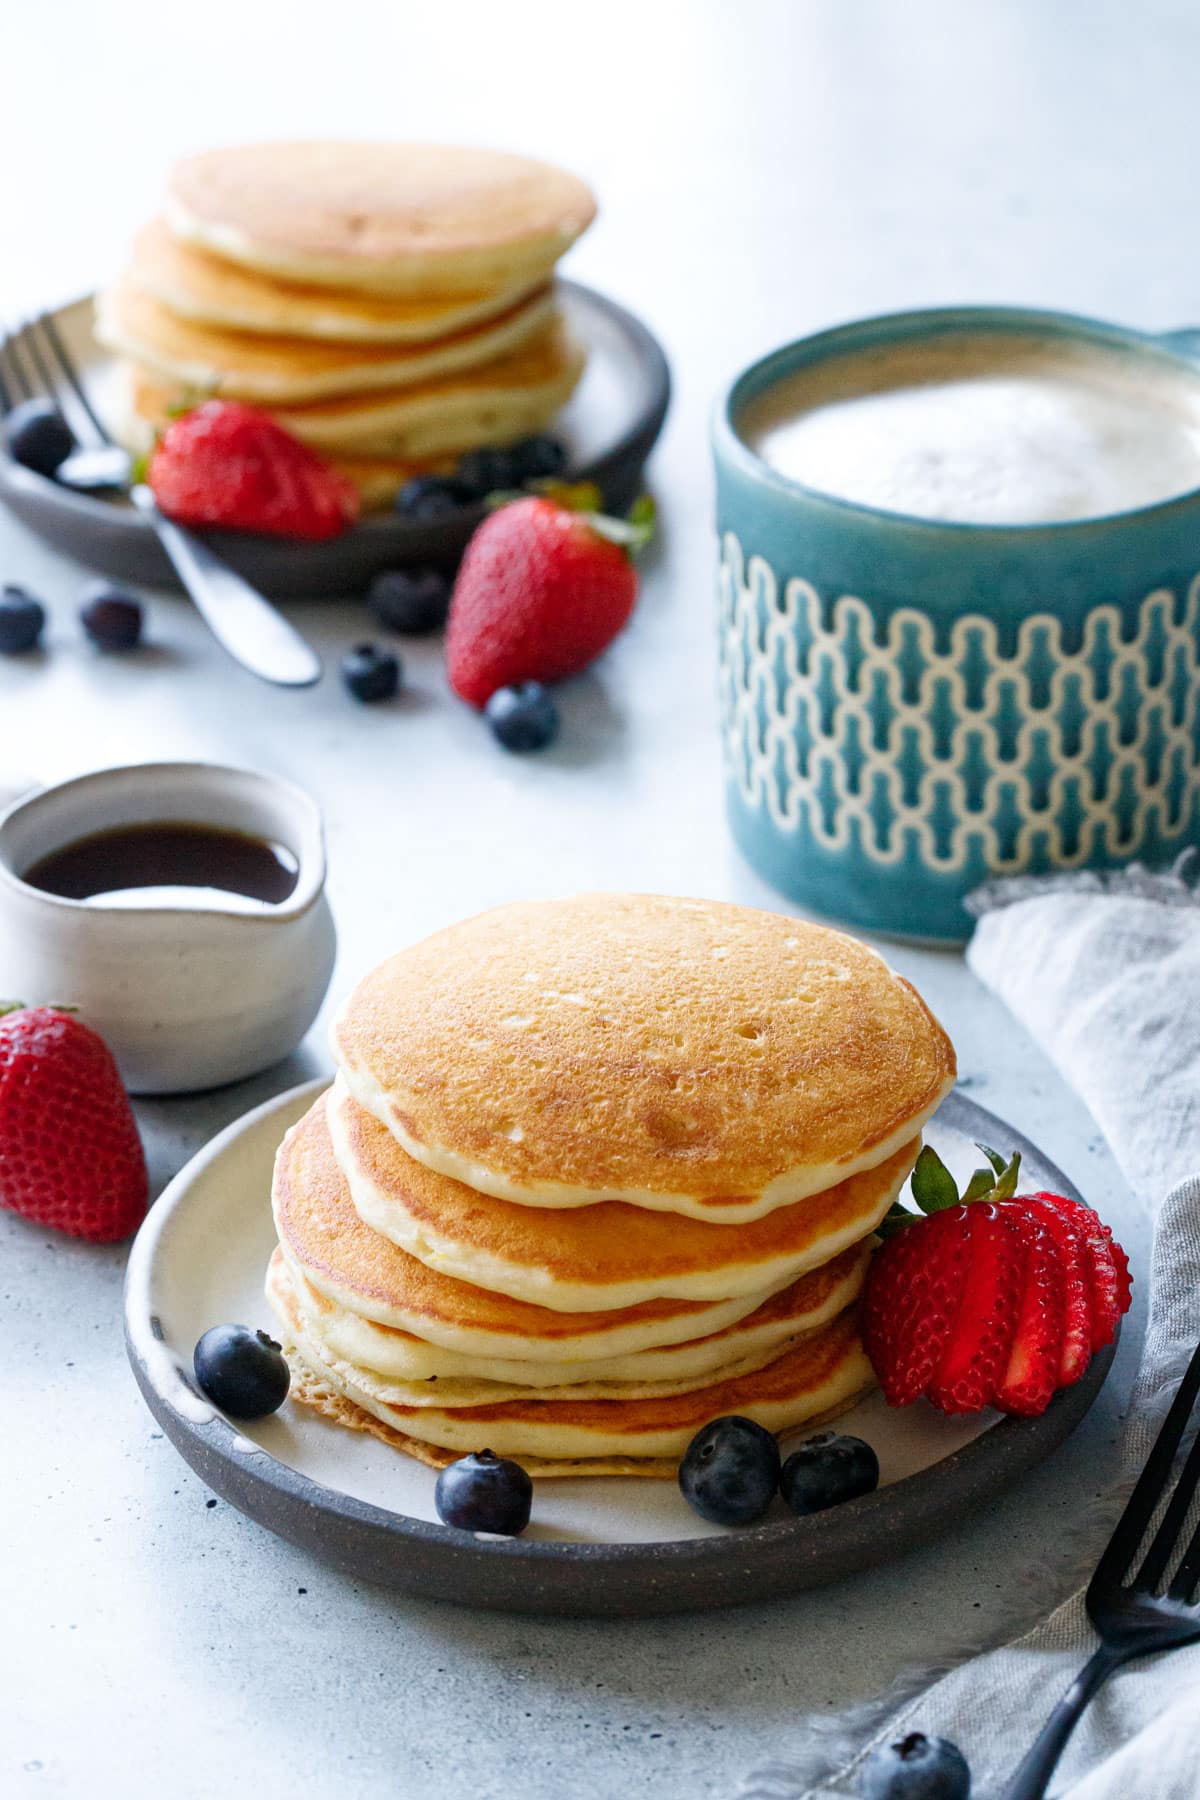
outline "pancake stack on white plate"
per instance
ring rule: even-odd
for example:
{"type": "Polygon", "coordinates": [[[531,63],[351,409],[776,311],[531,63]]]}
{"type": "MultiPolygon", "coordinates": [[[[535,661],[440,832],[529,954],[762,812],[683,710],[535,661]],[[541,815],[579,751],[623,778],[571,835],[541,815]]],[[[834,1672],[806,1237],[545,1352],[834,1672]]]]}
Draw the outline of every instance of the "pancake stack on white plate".
{"type": "Polygon", "coordinates": [[[875,1227],[912,1171],[922,1128],[954,1081],[954,1053],[915,990],[854,939],[785,917],[707,901],[601,894],[501,908],[445,930],[385,962],[354,990],[334,1029],[338,1079],[280,1146],[273,1191],[278,1238],[266,1285],[294,1370],[293,1395],[343,1424],[371,1432],[435,1466],[485,1446],[539,1474],[672,1474],[692,1435],[712,1417],[739,1412],[780,1433],[844,1410],[872,1381],[855,1320],[875,1227]]]}
{"type": "Polygon", "coordinates": [[[217,395],[261,406],[355,481],[368,504],[386,503],[410,474],[449,466],[468,449],[517,441],[542,429],[565,403],[582,373],[585,355],[564,324],[552,281],[557,260],[594,217],[594,198],[582,181],[550,165],[503,153],[439,146],[300,141],[215,150],[183,160],[171,171],[162,215],[140,232],[120,279],[98,299],[96,335],[126,366],[131,437],[141,448],[177,409],[217,395]]]}

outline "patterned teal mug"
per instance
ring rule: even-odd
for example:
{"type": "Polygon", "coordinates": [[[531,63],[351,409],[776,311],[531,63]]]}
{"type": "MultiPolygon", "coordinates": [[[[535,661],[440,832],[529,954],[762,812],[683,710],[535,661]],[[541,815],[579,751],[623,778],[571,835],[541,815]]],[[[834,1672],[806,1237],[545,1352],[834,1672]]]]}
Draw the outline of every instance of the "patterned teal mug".
{"type": "Polygon", "coordinates": [[[955,330],[1021,332],[1093,342],[1156,358],[1195,380],[1200,331],[1154,337],[1067,315],[1009,309],[959,308],[877,318],[804,339],[757,362],[737,379],[718,406],[713,424],[719,531],[720,702],[731,829],[747,860],[778,890],[816,912],[871,931],[926,940],[960,942],[971,930],[962,897],[993,875],[1164,862],[1200,839],[1200,489],[1140,509],[1047,525],[943,524],[825,496],[779,473],[750,448],[737,429],[748,404],[803,366],[837,354],[955,330]]]}

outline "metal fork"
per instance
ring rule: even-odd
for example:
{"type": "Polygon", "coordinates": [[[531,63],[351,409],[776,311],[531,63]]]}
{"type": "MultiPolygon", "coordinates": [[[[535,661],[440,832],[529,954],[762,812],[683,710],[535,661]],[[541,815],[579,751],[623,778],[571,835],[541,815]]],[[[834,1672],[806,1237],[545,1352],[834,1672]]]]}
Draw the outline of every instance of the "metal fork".
{"type": "Polygon", "coordinates": [[[1132,1658],[1200,1641],[1200,1526],[1175,1560],[1200,1479],[1200,1431],[1171,1492],[1170,1484],[1176,1456],[1200,1391],[1200,1350],[1198,1346],[1144,1469],[1087,1590],[1086,1607],[1102,1643],[1058,1705],[1005,1792],[1005,1800],[1039,1800],[1086,1705],[1110,1674],[1132,1658]],[[1163,1501],[1167,1507],[1140,1565],[1130,1574],[1146,1535],[1163,1501]],[[1175,1565],[1164,1592],[1158,1591],[1175,1565]]]}
{"type": "Polygon", "coordinates": [[[133,504],[152,526],[189,595],[216,638],[237,662],[264,680],[283,686],[310,686],[321,677],[321,663],[314,649],[254,587],[222,561],[202,539],[162,516],[148,485],[131,483],[132,465],[128,454],[116,444],[89,397],[53,317],[43,312],[0,337],[0,414],[7,416],[20,402],[46,394],[62,411],[64,400],[92,442],[69,456],[59,476],[76,489],[127,488],[133,504]]]}

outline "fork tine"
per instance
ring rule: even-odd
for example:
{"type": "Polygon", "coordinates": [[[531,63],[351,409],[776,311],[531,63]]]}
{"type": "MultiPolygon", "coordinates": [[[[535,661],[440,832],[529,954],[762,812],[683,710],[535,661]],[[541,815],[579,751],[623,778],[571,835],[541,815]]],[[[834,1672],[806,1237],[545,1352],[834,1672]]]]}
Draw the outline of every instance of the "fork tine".
{"type": "Polygon", "coordinates": [[[1088,1591],[1119,1587],[1138,1550],[1165,1488],[1200,1388],[1200,1348],[1199,1344],[1185,1373],[1174,1401],[1124,1512],[1098,1565],[1088,1591]]]}
{"type": "Polygon", "coordinates": [[[15,329],[5,328],[2,349],[7,378],[6,385],[11,389],[12,399],[11,404],[15,405],[32,396],[34,390],[30,383],[27,371],[17,348],[23,341],[25,327],[19,323],[15,329]]]}
{"type": "Polygon", "coordinates": [[[1186,1603],[1192,1601],[1200,1592],[1200,1525],[1194,1534],[1167,1592],[1169,1597],[1186,1603]]]}
{"type": "Polygon", "coordinates": [[[1178,1540],[1187,1522],[1192,1500],[1200,1479],[1200,1435],[1198,1435],[1181,1473],[1172,1498],[1135,1580],[1138,1587],[1152,1591],[1156,1589],[1164,1574],[1178,1540]]]}
{"type": "Polygon", "coordinates": [[[113,442],[110,434],[95,410],[84,388],[56,323],[52,316],[42,312],[37,322],[61,373],[100,440],[107,445],[113,442]]]}

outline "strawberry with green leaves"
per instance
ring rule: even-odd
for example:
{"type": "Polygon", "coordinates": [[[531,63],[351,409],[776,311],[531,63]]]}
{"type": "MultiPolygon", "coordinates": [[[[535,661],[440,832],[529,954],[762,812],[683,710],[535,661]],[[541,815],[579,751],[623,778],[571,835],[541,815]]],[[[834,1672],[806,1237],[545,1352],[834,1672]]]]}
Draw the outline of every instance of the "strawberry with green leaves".
{"type": "Polygon", "coordinates": [[[922,1149],[910,1184],[917,1211],[896,1203],[879,1228],[884,1243],[873,1259],[863,1302],[863,1342],[889,1404],[904,1406],[923,1396],[946,1413],[973,1413],[988,1407],[1027,1417],[1043,1412],[1057,1391],[1081,1378],[1094,1352],[1111,1342],[1131,1298],[1127,1256],[1092,1211],[1075,1200],[1045,1192],[1017,1196],[1020,1153],[1007,1160],[981,1144],[989,1166],[975,1171],[962,1194],[932,1147],[922,1149]]]}
{"type": "Polygon", "coordinates": [[[450,685],[461,698],[481,709],[497,691],[525,683],[553,684],[583,671],[610,644],[630,618],[638,591],[638,576],[631,557],[651,539],[654,520],[653,502],[643,496],[626,521],[599,514],[600,492],[589,484],[569,485],[546,483],[542,494],[509,500],[485,519],[471,538],[458,573],[450,605],[446,639],[446,663],[450,685]]]}

